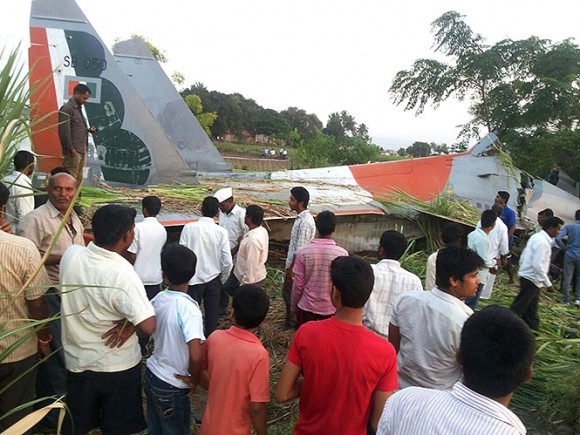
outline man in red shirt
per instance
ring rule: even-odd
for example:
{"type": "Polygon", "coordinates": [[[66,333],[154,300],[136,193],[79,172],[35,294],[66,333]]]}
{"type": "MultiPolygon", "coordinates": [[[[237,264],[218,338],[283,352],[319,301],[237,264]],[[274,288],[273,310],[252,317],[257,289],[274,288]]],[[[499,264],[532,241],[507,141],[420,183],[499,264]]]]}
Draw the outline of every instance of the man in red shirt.
{"type": "Polygon", "coordinates": [[[335,316],[328,319],[304,324],[297,331],[275,390],[275,397],[278,402],[284,402],[300,397],[300,414],[293,434],[333,434],[366,435],[368,426],[375,430],[386,400],[397,388],[396,354],[392,344],[363,327],[362,318],[363,308],[373,288],[374,278],[371,266],[362,258],[352,257],[337,257],[331,264],[331,277],[332,283],[331,298],[336,310],[335,316]]]}

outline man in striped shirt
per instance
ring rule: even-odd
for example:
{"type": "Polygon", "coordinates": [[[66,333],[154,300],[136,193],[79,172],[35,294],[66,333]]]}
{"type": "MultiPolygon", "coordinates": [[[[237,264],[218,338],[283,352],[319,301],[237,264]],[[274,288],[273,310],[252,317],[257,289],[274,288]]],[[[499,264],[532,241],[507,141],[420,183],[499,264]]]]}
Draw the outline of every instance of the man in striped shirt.
{"type": "MultiPolygon", "coordinates": [[[[34,244],[27,239],[0,230],[0,260],[1,268],[0,293],[0,320],[3,336],[0,340],[0,352],[3,356],[0,366],[0,416],[14,410],[16,411],[0,420],[0,432],[4,432],[12,425],[32,411],[32,402],[35,396],[35,383],[39,353],[43,358],[50,354],[49,342],[52,338],[47,328],[37,324],[38,332],[34,331],[34,323],[29,323],[27,319],[44,320],[49,314],[44,294],[50,286],[50,281],[41,260],[40,255],[34,244]],[[28,403],[28,405],[19,410],[14,409],[28,403]]],[[[0,182],[0,219],[4,215],[10,190],[0,182]]]]}
{"type": "Polygon", "coordinates": [[[372,265],[375,279],[373,290],[364,308],[363,317],[363,323],[370,330],[387,339],[390,320],[394,307],[401,294],[409,291],[424,290],[419,277],[401,267],[400,260],[407,248],[408,244],[404,235],[395,230],[387,230],[382,234],[378,251],[379,263],[372,265]]]}
{"type": "Polygon", "coordinates": [[[532,362],[535,352],[535,338],[524,322],[508,309],[497,305],[485,308],[472,316],[465,322],[461,335],[461,343],[457,357],[463,369],[463,382],[457,382],[452,389],[443,391],[416,387],[407,388],[396,393],[387,402],[378,426],[378,435],[444,433],[449,435],[480,434],[508,435],[525,434],[526,429],[520,420],[508,407],[514,391],[521,383],[528,382],[532,376],[532,362]]]}
{"type": "Polygon", "coordinates": [[[292,307],[292,313],[298,318],[298,326],[313,320],[321,320],[333,316],[336,310],[330,296],[332,285],[330,274],[330,265],[335,258],[341,256],[348,256],[348,252],[331,238],[336,228],[336,216],[331,211],[323,211],[316,216],[315,221],[318,237],[299,249],[295,257],[293,272],[293,282],[291,303],[292,307]]]}
{"type": "Polygon", "coordinates": [[[284,301],[286,310],[286,321],[283,329],[293,329],[295,325],[295,320],[292,315],[291,310],[291,300],[294,259],[297,251],[303,246],[311,241],[315,236],[315,224],[314,219],[307,208],[310,198],[309,192],[302,186],[292,188],[288,204],[291,210],[296,211],[298,214],[292,228],[285,268],[286,269],[282,291],[284,301]]]}

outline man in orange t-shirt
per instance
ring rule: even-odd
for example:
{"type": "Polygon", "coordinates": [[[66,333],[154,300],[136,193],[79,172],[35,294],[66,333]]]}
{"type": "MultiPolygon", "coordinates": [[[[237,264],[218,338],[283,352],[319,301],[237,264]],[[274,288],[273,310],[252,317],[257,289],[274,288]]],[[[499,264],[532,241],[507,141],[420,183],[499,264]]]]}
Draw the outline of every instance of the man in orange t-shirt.
{"type": "Polygon", "coordinates": [[[269,298],[260,287],[253,285],[244,285],[238,289],[233,299],[230,317],[233,326],[227,330],[217,330],[212,333],[202,347],[202,377],[199,384],[208,389],[208,399],[200,434],[214,434],[251,435],[253,426],[257,435],[266,435],[266,405],[269,401],[269,357],[268,353],[252,330],[260,325],[266,316],[269,306],[269,298]]]}

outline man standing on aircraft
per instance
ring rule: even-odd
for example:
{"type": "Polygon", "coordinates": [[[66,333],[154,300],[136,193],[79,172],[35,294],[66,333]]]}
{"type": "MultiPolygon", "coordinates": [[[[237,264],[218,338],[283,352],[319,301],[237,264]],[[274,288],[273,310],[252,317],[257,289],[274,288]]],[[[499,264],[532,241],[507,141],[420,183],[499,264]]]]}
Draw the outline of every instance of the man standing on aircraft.
{"type": "Polygon", "coordinates": [[[287,257],[285,265],[286,270],[282,292],[286,310],[286,321],[284,327],[286,329],[292,329],[295,324],[291,311],[292,280],[293,266],[296,253],[298,249],[311,241],[315,236],[316,230],[314,218],[307,209],[310,197],[309,193],[304,187],[298,186],[291,189],[289,201],[290,209],[297,212],[298,214],[292,228],[287,257]]]}
{"type": "Polygon", "coordinates": [[[88,133],[94,133],[98,130],[94,127],[89,127],[82,112],[82,105],[89,100],[91,93],[89,87],[83,84],[78,84],[73,91],[73,96],[59,109],[59,138],[61,143],[64,161],[63,164],[71,173],[76,179],[79,186],[83,180],[83,171],[86,161],[86,154],[88,146],[88,133]]]}

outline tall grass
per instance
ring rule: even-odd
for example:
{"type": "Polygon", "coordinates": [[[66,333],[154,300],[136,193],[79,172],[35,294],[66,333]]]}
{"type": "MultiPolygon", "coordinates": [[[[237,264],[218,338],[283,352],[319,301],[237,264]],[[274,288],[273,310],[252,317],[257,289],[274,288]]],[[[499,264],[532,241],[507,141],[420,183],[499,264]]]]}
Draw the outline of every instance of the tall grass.
{"type": "MultiPolygon", "coordinates": [[[[0,72],[0,180],[5,177],[14,155],[23,141],[31,137],[31,122],[29,117],[30,111],[29,101],[31,94],[38,89],[28,87],[28,74],[25,70],[20,57],[20,46],[13,49],[5,47],[0,48],[0,58],[4,59],[0,72]]],[[[43,328],[55,318],[48,318],[41,320],[29,320],[23,325],[16,327],[12,327],[9,321],[0,325],[0,340],[17,333],[25,332],[24,336],[0,354],[0,363],[10,356],[17,348],[43,328]]],[[[7,433],[22,433],[26,431],[44,416],[51,409],[64,409],[62,403],[54,403],[49,405],[49,409],[41,409],[29,415],[7,431],[7,433]]],[[[25,292],[33,278],[39,273],[52,249],[52,244],[38,267],[20,289],[14,289],[10,292],[0,296],[14,300],[25,292]]],[[[0,420],[21,409],[27,408],[45,397],[20,406],[0,416],[0,420]]],[[[0,393],[9,392],[9,389],[21,378],[15,378],[0,391],[0,393]]],[[[56,240],[66,221],[64,219],[55,236],[56,240]]],[[[44,122],[43,117],[35,122],[44,122]]]]}

